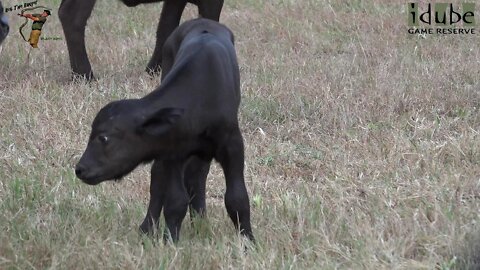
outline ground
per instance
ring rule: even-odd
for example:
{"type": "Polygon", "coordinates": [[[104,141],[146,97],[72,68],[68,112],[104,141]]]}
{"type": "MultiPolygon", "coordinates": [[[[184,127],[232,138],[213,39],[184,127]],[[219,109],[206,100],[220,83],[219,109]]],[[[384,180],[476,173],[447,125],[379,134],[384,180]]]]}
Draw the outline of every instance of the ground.
{"type": "MultiPolygon", "coordinates": [[[[217,164],[212,168],[207,185],[208,221],[195,220],[195,228],[185,219],[179,243],[174,246],[143,237],[137,231],[147,209],[149,182],[149,166],[141,166],[121,182],[87,186],[75,177],[73,168],[85,148],[92,120],[98,110],[111,100],[142,97],[159,85],[159,77],[152,78],[143,71],[153,50],[157,18],[163,4],[150,4],[127,9],[120,1],[99,0],[87,27],[87,48],[97,81],[88,83],[70,80],[68,53],[64,40],[43,40],[36,51],[22,40],[15,28],[22,20],[7,12],[13,29],[0,51],[0,269],[320,269],[478,269],[480,265],[480,133],[480,48],[478,35],[424,35],[408,34],[406,2],[402,1],[286,0],[226,0],[220,20],[234,31],[241,72],[242,102],[240,116],[246,147],[246,179],[251,201],[252,223],[258,243],[253,247],[236,234],[223,205],[224,178],[217,164]]],[[[54,8],[42,36],[64,38],[57,14],[58,1],[46,0],[40,4],[54,8]]],[[[189,5],[183,20],[196,17],[196,9],[189,5]]]]}

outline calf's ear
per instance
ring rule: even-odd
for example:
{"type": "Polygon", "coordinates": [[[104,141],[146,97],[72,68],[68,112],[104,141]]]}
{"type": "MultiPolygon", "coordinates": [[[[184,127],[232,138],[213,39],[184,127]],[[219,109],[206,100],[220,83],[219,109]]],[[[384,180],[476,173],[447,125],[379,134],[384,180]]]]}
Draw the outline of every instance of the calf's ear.
{"type": "Polygon", "coordinates": [[[137,132],[144,134],[148,134],[154,136],[158,136],[163,134],[169,130],[182,116],[184,113],[184,109],[180,108],[162,108],[142,116],[137,127],[137,132]]]}

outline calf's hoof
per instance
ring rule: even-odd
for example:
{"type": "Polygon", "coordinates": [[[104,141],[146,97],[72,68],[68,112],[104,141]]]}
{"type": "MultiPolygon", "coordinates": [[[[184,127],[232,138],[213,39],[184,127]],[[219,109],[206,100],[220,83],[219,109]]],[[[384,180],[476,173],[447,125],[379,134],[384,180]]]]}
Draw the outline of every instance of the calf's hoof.
{"type": "Polygon", "coordinates": [[[253,234],[247,234],[249,235],[245,235],[251,242],[255,244],[256,242],[255,238],[254,238],[253,234]]]}
{"type": "Polygon", "coordinates": [[[153,224],[152,226],[151,222],[145,221],[139,226],[139,231],[143,234],[145,234],[151,236],[153,235],[155,230],[153,224]]]}
{"type": "Polygon", "coordinates": [[[162,70],[161,66],[157,64],[148,64],[145,70],[150,76],[156,76],[160,74],[162,70]]]}

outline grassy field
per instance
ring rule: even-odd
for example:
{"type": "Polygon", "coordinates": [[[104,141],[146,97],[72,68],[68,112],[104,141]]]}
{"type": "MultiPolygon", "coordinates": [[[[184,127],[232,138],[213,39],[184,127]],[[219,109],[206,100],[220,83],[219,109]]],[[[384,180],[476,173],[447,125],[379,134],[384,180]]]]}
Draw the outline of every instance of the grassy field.
{"type": "MultiPolygon", "coordinates": [[[[208,221],[196,220],[196,227],[184,222],[179,243],[174,246],[140,236],[137,229],[146,212],[149,184],[149,165],[138,168],[121,182],[87,186],[75,177],[73,168],[85,148],[92,120],[98,110],[110,101],[123,98],[138,98],[152,91],[159,83],[159,77],[151,78],[143,71],[153,50],[156,24],[162,4],[154,4],[128,8],[113,0],[99,0],[87,27],[87,49],[98,81],[91,83],[70,81],[68,54],[64,40],[40,42],[38,50],[31,50],[16,31],[23,20],[8,12],[13,31],[0,48],[0,269],[480,269],[480,36],[423,36],[407,34],[405,1],[287,0],[226,0],[221,19],[235,34],[241,73],[243,99],[240,118],[246,145],[246,178],[252,206],[252,223],[258,244],[244,252],[245,241],[236,234],[223,205],[224,178],[217,164],[213,166],[207,182],[208,221]]],[[[60,1],[46,0],[38,4],[56,7],[42,34],[46,37],[64,37],[56,12],[60,1]]],[[[183,19],[196,17],[196,9],[189,5],[183,19]]],[[[4,0],[4,7],[16,3],[4,0]]]]}

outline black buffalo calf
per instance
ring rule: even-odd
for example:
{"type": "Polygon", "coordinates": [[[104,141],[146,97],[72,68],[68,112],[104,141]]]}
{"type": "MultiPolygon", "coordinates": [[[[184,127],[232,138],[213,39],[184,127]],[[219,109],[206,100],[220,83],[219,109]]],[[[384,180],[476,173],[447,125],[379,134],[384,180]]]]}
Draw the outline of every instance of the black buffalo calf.
{"type": "Polygon", "coordinates": [[[244,145],[238,122],[238,110],[240,102],[240,91],[239,70],[231,31],[223,25],[209,19],[197,19],[186,22],[174,31],[165,44],[163,58],[166,67],[161,85],[151,93],[143,98],[115,101],[102,108],[93,121],[92,130],[87,147],[75,169],[76,175],[86,183],[94,185],[106,180],[118,179],[129,173],[142,163],[154,160],[151,173],[150,200],[146,217],[140,228],[145,232],[151,232],[157,227],[162,207],[167,227],[174,242],[178,240],[180,228],[189,204],[192,210],[202,213],[205,208],[205,180],[212,159],[218,160],[224,172],[226,184],[225,205],[228,213],[236,228],[250,239],[254,239],[251,229],[249,199],[244,181],[244,145]]]}
{"type": "Polygon", "coordinates": [[[1,44],[7,35],[9,31],[9,27],[6,16],[4,15],[2,3],[0,1],[0,44],[1,44]]]}

